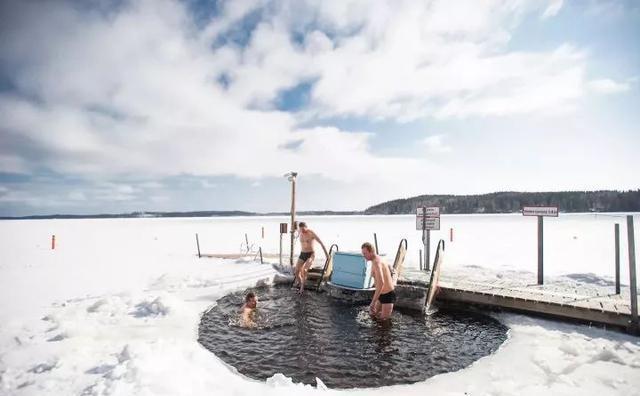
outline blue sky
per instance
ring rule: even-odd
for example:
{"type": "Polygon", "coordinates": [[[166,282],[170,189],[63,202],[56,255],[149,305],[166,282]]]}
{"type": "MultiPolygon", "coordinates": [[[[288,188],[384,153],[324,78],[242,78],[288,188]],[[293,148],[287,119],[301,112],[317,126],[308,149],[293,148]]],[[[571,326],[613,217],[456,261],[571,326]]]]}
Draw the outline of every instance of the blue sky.
{"type": "Polygon", "coordinates": [[[208,210],[287,211],[289,184],[282,174],[298,170],[299,210],[360,210],[385,200],[432,193],[467,194],[509,190],[542,191],[639,188],[638,160],[640,113],[640,5],[633,1],[336,1],[238,1],[86,1],[1,2],[0,17],[0,215],[208,210]]]}

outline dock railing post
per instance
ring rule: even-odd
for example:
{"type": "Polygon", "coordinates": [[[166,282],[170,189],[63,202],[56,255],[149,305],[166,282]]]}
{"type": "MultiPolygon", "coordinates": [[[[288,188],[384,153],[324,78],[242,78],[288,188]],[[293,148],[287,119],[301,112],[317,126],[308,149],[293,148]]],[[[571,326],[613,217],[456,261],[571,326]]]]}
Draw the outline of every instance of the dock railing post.
{"type": "Polygon", "coordinates": [[[614,235],[615,257],[615,294],[620,295],[620,232],[620,228],[617,222],[614,226],[614,235]]]}
{"type": "Polygon", "coordinates": [[[543,216],[538,216],[538,268],[537,281],[538,285],[543,285],[543,216]]]}
{"type": "Polygon", "coordinates": [[[633,215],[628,215],[627,219],[628,246],[629,262],[630,289],[631,311],[631,317],[633,330],[638,331],[638,314],[637,295],[636,272],[635,246],[634,231],[633,215]]]}

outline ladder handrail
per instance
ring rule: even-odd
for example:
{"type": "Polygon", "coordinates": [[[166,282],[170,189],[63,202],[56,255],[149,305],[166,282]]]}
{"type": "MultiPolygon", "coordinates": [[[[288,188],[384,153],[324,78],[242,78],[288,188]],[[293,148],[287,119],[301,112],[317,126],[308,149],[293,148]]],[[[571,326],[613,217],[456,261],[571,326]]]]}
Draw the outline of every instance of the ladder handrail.
{"type": "Polygon", "coordinates": [[[334,247],[335,247],[336,252],[340,250],[339,249],[338,245],[334,243],[330,247],[328,256],[324,266],[323,269],[321,276],[320,276],[316,287],[316,291],[320,290],[319,289],[327,269],[330,262],[332,260],[332,256],[334,247]]]}
{"type": "MultiPolygon", "coordinates": [[[[445,242],[443,239],[439,239],[441,240],[438,242],[436,253],[433,264],[436,265],[434,264],[438,261],[441,249],[442,247],[442,252],[446,251],[445,250],[445,242]]],[[[433,269],[433,266],[432,267],[433,269]]]]}
{"type": "MultiPolygon", "coordinates": [[[[442,238],[438,244],[436,253],[431,273],[430,280],[427,291],[425,302],[425,309],[429,310],[430,306],[430,297],[432,293],[434,286],[434,280],[436,283],[439,279],[440,266],[439,261],[445,250],[445,242],[442,238]],[[436,272],[438,275],[438,279],[435,279],[436,272]]],[[[435,293],[432,298],[435,300],[435,293]]]]}
{"type": "Polygon", "coordinates": [[[408,243],[406,238],[402,238],[398,246],[397,252],[394,261],[394,266],[393,268],[395,271],[397,262],[402,246],[403,242],[404,243],[405,251],[408,251],[408,243]]]}

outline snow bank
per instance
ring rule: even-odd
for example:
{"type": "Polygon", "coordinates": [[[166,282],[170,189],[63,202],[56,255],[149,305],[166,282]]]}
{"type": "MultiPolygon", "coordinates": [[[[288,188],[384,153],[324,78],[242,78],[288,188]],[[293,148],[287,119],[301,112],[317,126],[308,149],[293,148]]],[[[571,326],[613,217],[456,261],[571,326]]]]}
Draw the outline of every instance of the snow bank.
{"type": "MultiPolygon", "coordinates": [[[[422,383],[390,387],[385,390],[328,391],[319,379],[317,387],[295,383],[281,373],[265,381],[255,381],[241,375],[196,342],[200,314],[226,293],[273,281],[276,274],[272,266],[255,262],[197,258],[193,253],[193,224],[185,221],[135,220],[0,222],[0,395],[203,395],[362,394],[412,394],[531,395],[536,394],[635,395],[640,387],[640,339],[613,332],[507,314],[497,317],[510,327],[508,340],[495,354],[481,359],[466,369],[434,377],[422,383]],[[51,234],[53,227],[59,236],[60,248],[53,252],[35,239],[51,234]]],[[[477,267],[466,271],[481,272],[477,267]]]]}

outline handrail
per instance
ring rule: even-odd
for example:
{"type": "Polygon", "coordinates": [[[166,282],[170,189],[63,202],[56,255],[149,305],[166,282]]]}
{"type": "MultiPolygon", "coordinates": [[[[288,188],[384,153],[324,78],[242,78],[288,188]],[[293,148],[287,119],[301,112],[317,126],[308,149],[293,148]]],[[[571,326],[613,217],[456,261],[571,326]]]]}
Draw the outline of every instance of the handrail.
{"type": "Polygon", "coordinates": [[[435,296],[437,284],[435,286],[433,282],[437,283],[439,279],[440,265],[441,258],[444,253],[445,249],[445,242],[442,238],[438,244],[436,253],[433,265],[425,301],[425,307],[427,311],[429,309],[433,299],[435,299],[435,296]]]}
{"type": "Polygon", "coordinates": [[[394,261],[394,265],[393,269],[395,270],[398,259],[401,249],[403,242],[404,242],[405,251],[408,251],[408,243],[406,238],[402,238],[400,242],[398,247],[396,255],[394,261]]]}
{"type": "MultiPolygon", "coordinates": [[[[445,242],[443,239],[439,239],[441,240],[438,242],[436,253],[433,264],[434,266],[438,260],[441,249],[440,249],[442,246],[442,250],[444,253],[445,249],[445,242]]],[[[433,266],[432,267],[433,269],[433,266]]]]}
{"type": "Polygon", "coordinates": [[[335,247],[336,252],[340,250],[337,244],[332,244],[330,247],[328,256],[324,266],[323,269],[321,276],[320,276],[316,287],[316,291],[319,291],[319,289],[329,264],[332,259],[333,248],[335,247]]]}

